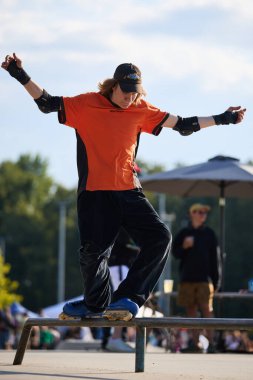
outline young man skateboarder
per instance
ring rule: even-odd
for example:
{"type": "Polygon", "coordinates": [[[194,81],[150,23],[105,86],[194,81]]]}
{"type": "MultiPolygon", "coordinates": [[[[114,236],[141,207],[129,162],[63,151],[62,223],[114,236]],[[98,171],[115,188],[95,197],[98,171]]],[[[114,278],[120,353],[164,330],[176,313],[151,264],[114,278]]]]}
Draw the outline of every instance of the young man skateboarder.
{"type": "Polygon", "coordinates": [[[245,110],[240,107],[231,107],[225,112],[217,116],[183,118],[160,110],[143,99],[144,94],[141,73],[137,66],[130,63],[123,63],[117,67],[112,77],[100,83],[98,92],[89,92],[74,97],[52,96],[32,80],[22,67],[22,62],[15,54],[6,56],[2,66],[9,74],[20,82],[35,101],[41,111],[45,113],[58,112],[59,122],[75,129],[77,140],[77,160],[79,177],[77,210],[81,245],[80,252],[80,264],[84,288],[84,299],[79,302],[67,303],[63,309],[62,318],[89,318],[102,316],[109,319],[129,320],[137,314],[139,307],[145,303],[163,271],[168,255],[171,243],[171,234],[143,194],[140,183],[134,170],[134,165],[140,134],[144,132],[157,136],[163,127],[172,129],[184,135],[188,135],[203,128],[220,124],[241,123],[245,110]],[[117,290],[112,295],[109,280],[108,258],[121,226],[123,226],[141,249],[137,258],[117,290]]]}

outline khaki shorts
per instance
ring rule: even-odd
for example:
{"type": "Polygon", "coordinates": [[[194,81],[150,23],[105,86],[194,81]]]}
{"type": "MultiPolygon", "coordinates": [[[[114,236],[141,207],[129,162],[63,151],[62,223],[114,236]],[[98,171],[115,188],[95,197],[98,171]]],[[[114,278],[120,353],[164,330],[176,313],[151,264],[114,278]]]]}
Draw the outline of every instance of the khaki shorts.
{"type": "Polygon", "coordinates": [[[179,306],[187,307],[191,307],[196,305],[199,306],[204,304],[208,304],[211,312],[213,309],[213,301],[214,289],[213,284],[205,282],[182,282],[179,286],[177,302],[179,306]]]}

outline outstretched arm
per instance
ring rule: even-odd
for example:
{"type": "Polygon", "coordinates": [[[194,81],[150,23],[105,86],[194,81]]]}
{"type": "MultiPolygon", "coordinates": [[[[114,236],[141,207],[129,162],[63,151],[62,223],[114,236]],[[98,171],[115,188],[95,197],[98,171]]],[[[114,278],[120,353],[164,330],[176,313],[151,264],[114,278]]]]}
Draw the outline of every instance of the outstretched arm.
{"type": "Polygon", "coordinates": [[[9,74],[17,80],[23,85],[26,90],[35,101],[39,108],[43,113],[55,112],[60,110],[61,98],[57,96],[52,96],[48,94],[45,90],[32,80],[28,74],[27,74],[23,68],[21,59],[13,52],[13,56],[7,55],[2,63],[1,67],[10,73],[9,74]]]}
{"type": "Polygon", "coordinates": [[[35,99],[37,99],[42,95],[43,91],[43,89],[31,79],[29,75],[25,72],[23,68],[21,58],[17,57],[15,53],[13,53],[13,56],[8,55],[5,57],[5,61],[2,63],[1,67],[9,72],[9,74],[20,82],[31,96],[35,99]]]}
{"type": "Polygon", "coordinates": [[[229,107],[224,113],[217,115],[205,117],[195,117],[197,116],[187,118],[183,118],[179,116],[170,115],[163,125],[165,127],[171,128],[177,131],[181,134],[185,136],[189,135],[200,130],[200,129],[215,125],[226,124],[236,124],[240,123],[243,119],[246,109],[239,106],[235,107],[229,107]]]}

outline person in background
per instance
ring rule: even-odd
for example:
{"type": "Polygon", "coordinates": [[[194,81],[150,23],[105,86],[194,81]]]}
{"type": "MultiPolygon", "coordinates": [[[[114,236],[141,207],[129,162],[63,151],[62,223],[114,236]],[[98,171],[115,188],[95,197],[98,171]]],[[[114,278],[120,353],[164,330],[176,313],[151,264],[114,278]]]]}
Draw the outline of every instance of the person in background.
{"type": "Polygon", "coordinates": [[[16,326],[14,318],[12,316],[11,311],[9,306],[7,306],[2,309],[0,309],[0,349],[3,349],[10,350],[13,348],[15,332],[16,330],[16,326]]]}
{"type": "MultiPolygon", "coordinates": [[[[174,239],[172,251],[173,256],[180,262],[179,267],[180,279],[177,304],[185,308],[187,317],[197,317],[200,311],[202,317],[207,318],[213,317],[213,293],[219,289],[221,278],[221,263],[216,235],[212,229],[206,225],[207,215],[211,208],[207,205],[196,203],[189,208],[189,225],[178,232],[174,239]]],[[[199,332],[196,330],[192,330],[192,340],[187,350],[191,352],[201,352],[201,348],[199,345],[199,332]]],[[[209,329],[208,338],[209,342],[208,351],[210,353],[214,352],[213,333],[209,329]]]]}

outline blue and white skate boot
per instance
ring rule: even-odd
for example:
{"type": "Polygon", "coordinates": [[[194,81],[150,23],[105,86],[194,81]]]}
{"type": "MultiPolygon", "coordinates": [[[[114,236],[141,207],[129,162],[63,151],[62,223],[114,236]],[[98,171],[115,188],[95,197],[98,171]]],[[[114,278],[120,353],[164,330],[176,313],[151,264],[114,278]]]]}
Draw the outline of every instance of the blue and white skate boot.
{"type": "Polygon", "coordinates": [[[63,310],[63,312],[59,315],[59,319],[65,320],[66,319],[75,319],[94,318],[99,318],[103,317],[103,312],[98,312],[96,313],[89,310],[85,304],[84,300],[77,300],[79,301],[68,302],[64,305],[63,310]]]}
{"type": "Polygon", "coordinates": [[[117,301],[110,304],[103,314],[103,317],[109,320],[121,320],[128,321],[134,318],[137,314],[139,310],[139,306],[128,298],[122,298],[117,301]]]}

